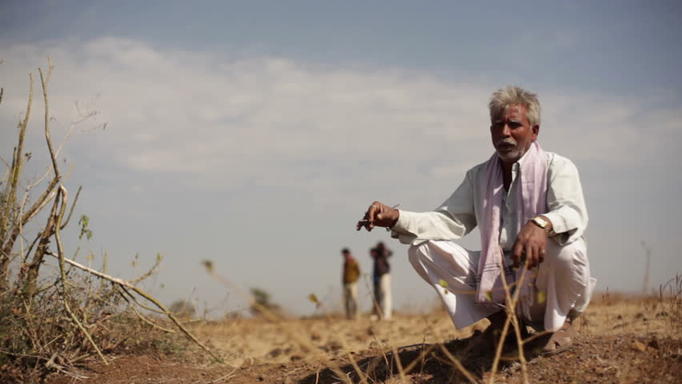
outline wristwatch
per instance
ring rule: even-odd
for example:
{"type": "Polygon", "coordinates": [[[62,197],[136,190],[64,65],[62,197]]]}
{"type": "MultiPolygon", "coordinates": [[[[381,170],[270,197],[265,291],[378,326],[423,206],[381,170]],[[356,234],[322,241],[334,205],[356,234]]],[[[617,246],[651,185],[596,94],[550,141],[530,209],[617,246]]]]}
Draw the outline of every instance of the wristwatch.
{"type": "Polygon", "coordinates": [[[548,230],[551,224],[549,221],[540,216],[537,216],[530,220],[532,221],[532,222],[541,228],[545,230],[548,230]]]}

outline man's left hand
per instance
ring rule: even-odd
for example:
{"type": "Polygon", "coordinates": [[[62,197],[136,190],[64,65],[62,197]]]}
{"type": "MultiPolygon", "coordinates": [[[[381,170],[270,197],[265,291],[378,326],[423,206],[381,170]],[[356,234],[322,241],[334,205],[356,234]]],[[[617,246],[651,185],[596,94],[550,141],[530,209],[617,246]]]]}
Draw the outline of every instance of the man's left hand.
{"type": "Polygon", "coordinates": [[[513,247],[512,258],[515,267],[519,267],[525,256],[525,264],[530,269],[540,264],[544,260],[549,230],[541,228],[529,220],[521,229],[517,237],[513,247]]]}

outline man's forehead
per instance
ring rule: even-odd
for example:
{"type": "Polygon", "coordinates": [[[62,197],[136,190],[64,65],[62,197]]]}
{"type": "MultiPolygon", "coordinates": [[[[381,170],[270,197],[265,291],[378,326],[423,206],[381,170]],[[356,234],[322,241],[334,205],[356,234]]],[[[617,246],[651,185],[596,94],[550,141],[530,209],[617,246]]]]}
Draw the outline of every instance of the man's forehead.
{"type": "Polygon", "coordinates": [[[501,121],[505,120],[514,121],[519,121],[523,120],[527,118],[526,113],[527,115],[526,106],[517,104],[507,105],[504,110],[499,112],[496,116],[495,115],[493,121],[501,121]]]}

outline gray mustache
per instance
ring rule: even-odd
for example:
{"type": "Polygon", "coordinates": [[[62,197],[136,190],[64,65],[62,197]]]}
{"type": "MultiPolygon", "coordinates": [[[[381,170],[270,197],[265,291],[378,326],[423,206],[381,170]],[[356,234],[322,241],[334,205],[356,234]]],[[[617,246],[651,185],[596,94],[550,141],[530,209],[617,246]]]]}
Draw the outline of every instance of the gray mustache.
{"type": "Polygon", "coordinates": [[[504,144],[515,145],[517,144],[515,140],[511,139],[504,139],[497,142],[496,145],[497,146],[504,144]]]}

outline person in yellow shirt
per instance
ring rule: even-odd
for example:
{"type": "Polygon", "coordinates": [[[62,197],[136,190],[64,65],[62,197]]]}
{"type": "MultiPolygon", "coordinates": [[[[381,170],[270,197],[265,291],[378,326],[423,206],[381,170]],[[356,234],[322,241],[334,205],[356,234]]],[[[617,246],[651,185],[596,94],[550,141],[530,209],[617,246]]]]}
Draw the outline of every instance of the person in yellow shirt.
{"type": "Polygon", "coordinates": [[[343,297],[346,315],[348,319],[353,319],[357,318],[358,300],[358,292],[357,285],[360,275],[360,270],[358,262],[352,255],[348,248],[343,248],[341,252],[344,259],[342,280],[343,286],[343,297]]]}

